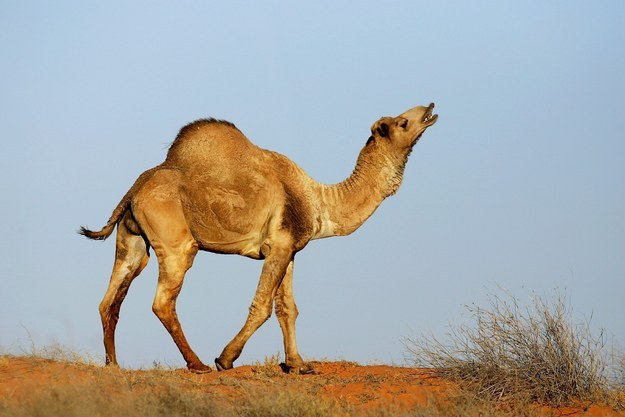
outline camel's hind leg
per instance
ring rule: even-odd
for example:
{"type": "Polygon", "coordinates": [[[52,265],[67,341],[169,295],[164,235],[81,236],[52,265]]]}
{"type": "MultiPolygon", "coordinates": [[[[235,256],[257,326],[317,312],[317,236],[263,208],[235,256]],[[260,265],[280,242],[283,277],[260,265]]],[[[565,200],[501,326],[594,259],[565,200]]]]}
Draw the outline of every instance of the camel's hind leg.
{"type": "Polygon", "coordinates": [[[285,354],[285,361],[283,368],[286,372],[293,373],[312,373],[313,369],[303,361],[298,351],[295,332],[295,322],[298,315],[298,310],[294,300],[292,286],[294,261],[291,261],[288,267],[284,277],[278,289],[275,299],[275,310],[283,335],[285,354]]]}
{"type": "Polygon", "coordinates": [[[100,304],[99,308],[103,329],[106,360],[106,365],[117,365],[114,336],[121,305],[134,278],[139,275],[148,262],[148,247],[143,237],[132,233],[127,226],[129,222],[134,222],[128,212],[118,226],[116,241],[116,257],[108,288],[103,299],[100,304]]]}
{"type": "Polygon", "coordinates": [[[198,246],[189,229],[180,203],[174,200],[160,200],[154,199],[149,202],[149,210],[139,210],[136,214],[137,218],[146,234],[158,258],[159,268],[159,275],[157,289],[152,309],[171,336],[186,361],[188,369],[197,373],[211,372],[211,368],[203,364],[190,346],[182,330],[176,311],[176,301],[181,289],[186,271],[191,267],[195,256],[198,251],[198,246]]]}

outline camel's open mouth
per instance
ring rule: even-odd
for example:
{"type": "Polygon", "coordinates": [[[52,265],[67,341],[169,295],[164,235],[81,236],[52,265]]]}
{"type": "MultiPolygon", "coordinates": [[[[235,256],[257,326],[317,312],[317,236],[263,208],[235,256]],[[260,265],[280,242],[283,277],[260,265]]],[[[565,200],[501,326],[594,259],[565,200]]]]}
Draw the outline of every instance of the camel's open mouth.
{"type": "Polygon", "coordinates": [[[432,113],[432,112],[434,108],[434,103],[431,103],[425,113],[423,117],[422,122],[428,125],[429,126],[435,123],[437,119],[438,115],[432,113]]]}

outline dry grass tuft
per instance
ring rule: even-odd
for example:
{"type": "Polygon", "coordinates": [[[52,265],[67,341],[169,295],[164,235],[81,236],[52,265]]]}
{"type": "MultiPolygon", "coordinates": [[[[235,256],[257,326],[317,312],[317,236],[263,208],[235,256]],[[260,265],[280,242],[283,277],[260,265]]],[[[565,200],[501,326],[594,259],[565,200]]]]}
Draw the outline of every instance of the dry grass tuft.
{"type": "Polygon", "coordinates": [[[252,366],[252,370],[256,375],[268,377],[274,377],[283,374],[280,361],[280,353],[276,353],[275,355],[267,356],[265,357],[264,362],[256,361],[252,366]]]}
{"type": "Polygon", "coordinates": [[[598,337],[592,336],[588,322],[576,325],[572,319],[572,313],[566,298],[558,293],[551,302],[535,296],[532,306],[522,308],[517,298],[506,292],[501,296],[493,295],[489,297],[490,305],[486,308],[467,306],[468,311],[475,322],[475,327],[459,326],[451,329],[449,344],[444,344],[432,336],[403,340],[408,353],[408,360],[414,364],[436,368],[443,376],[462,382],[462,386],[468,388],[479,396],[502,401],[530,401],[557,406],[567,405],[575,401],[604,401],[610,386],[605,375],[606,361],[603,353],[604,339],[602,334],[598,337]]]}
{"type": "Polygon", "coordinates": [[[101,360],[94,359],[92,355],[84,352],[79,352],[66,346],[57,343],[38,348],[33,343],[31,346],[28,355],[33,357],[63,362],[69,362],[88,365],[95,365],[101,362],[101,360]]]}

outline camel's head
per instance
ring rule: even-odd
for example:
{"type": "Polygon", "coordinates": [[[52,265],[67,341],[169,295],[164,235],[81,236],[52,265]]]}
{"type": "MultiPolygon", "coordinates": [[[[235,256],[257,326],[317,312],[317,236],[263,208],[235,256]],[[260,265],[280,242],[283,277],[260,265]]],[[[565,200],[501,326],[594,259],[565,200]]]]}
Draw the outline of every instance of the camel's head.
{"type": "Polygon", "coordinates": [[[431,103],[428,107],[418,106],[407,111],[396,117],[384,117],[375,122],[371,128],[372,135],[372,139],[387,140],[391,145],[399,150],[410,150],[428,127],[434,124],[437,120],[438,116],[432,113],[435,103],[431,103]]]}

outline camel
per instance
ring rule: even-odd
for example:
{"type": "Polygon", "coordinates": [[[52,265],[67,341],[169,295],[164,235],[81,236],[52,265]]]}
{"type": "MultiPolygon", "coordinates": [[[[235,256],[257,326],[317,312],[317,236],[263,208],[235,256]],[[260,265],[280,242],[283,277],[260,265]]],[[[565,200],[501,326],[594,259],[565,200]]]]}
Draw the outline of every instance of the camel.
{"type": "Polygon", "coordinates": [[[396,117],[383,117],[373,124],[370,136],[360,153],[353,173],[342,182],[332,185],[321,184],[313,180],[299,166],[283,155],[256,146],[232,123],[211,118],[198,120],[183,127],[171,145],[163,163],[142,173],[114,210],[106,225],[98,232],[81,227],[79,233],[91,239],[105,240],[117,226],[115,262],[108,287],[99,307],[103,330],[106,365],[118,366],[114,338],[121,305],[133,280],[141,273],[149,260],[149,247],[153,248],[158,260],[159,272],[153,310],[173,339],[185,360],[189,370],[198,373],[209,373],[213,369],[203,363],[190,346],[182,330],[176,311],[176,303],[185,275],[199,250],[225,254],[236,254],[264,261],[259,282],[244,325],[214,361],[218,371],[231,369],[251,336],[270,316],[274,308],[282,331],[285,354],[284,372],[307,373],[314,371],[300,356],[296,341],[295,324],[298,313],[292,290],[293,271],[295,255],[314,239],[351,234],[369,218],[385,198],[394,194],[400,186],[408,158],[414,146],[426,129],[437,121],[432,105],[415,107],[396,117]]]}

